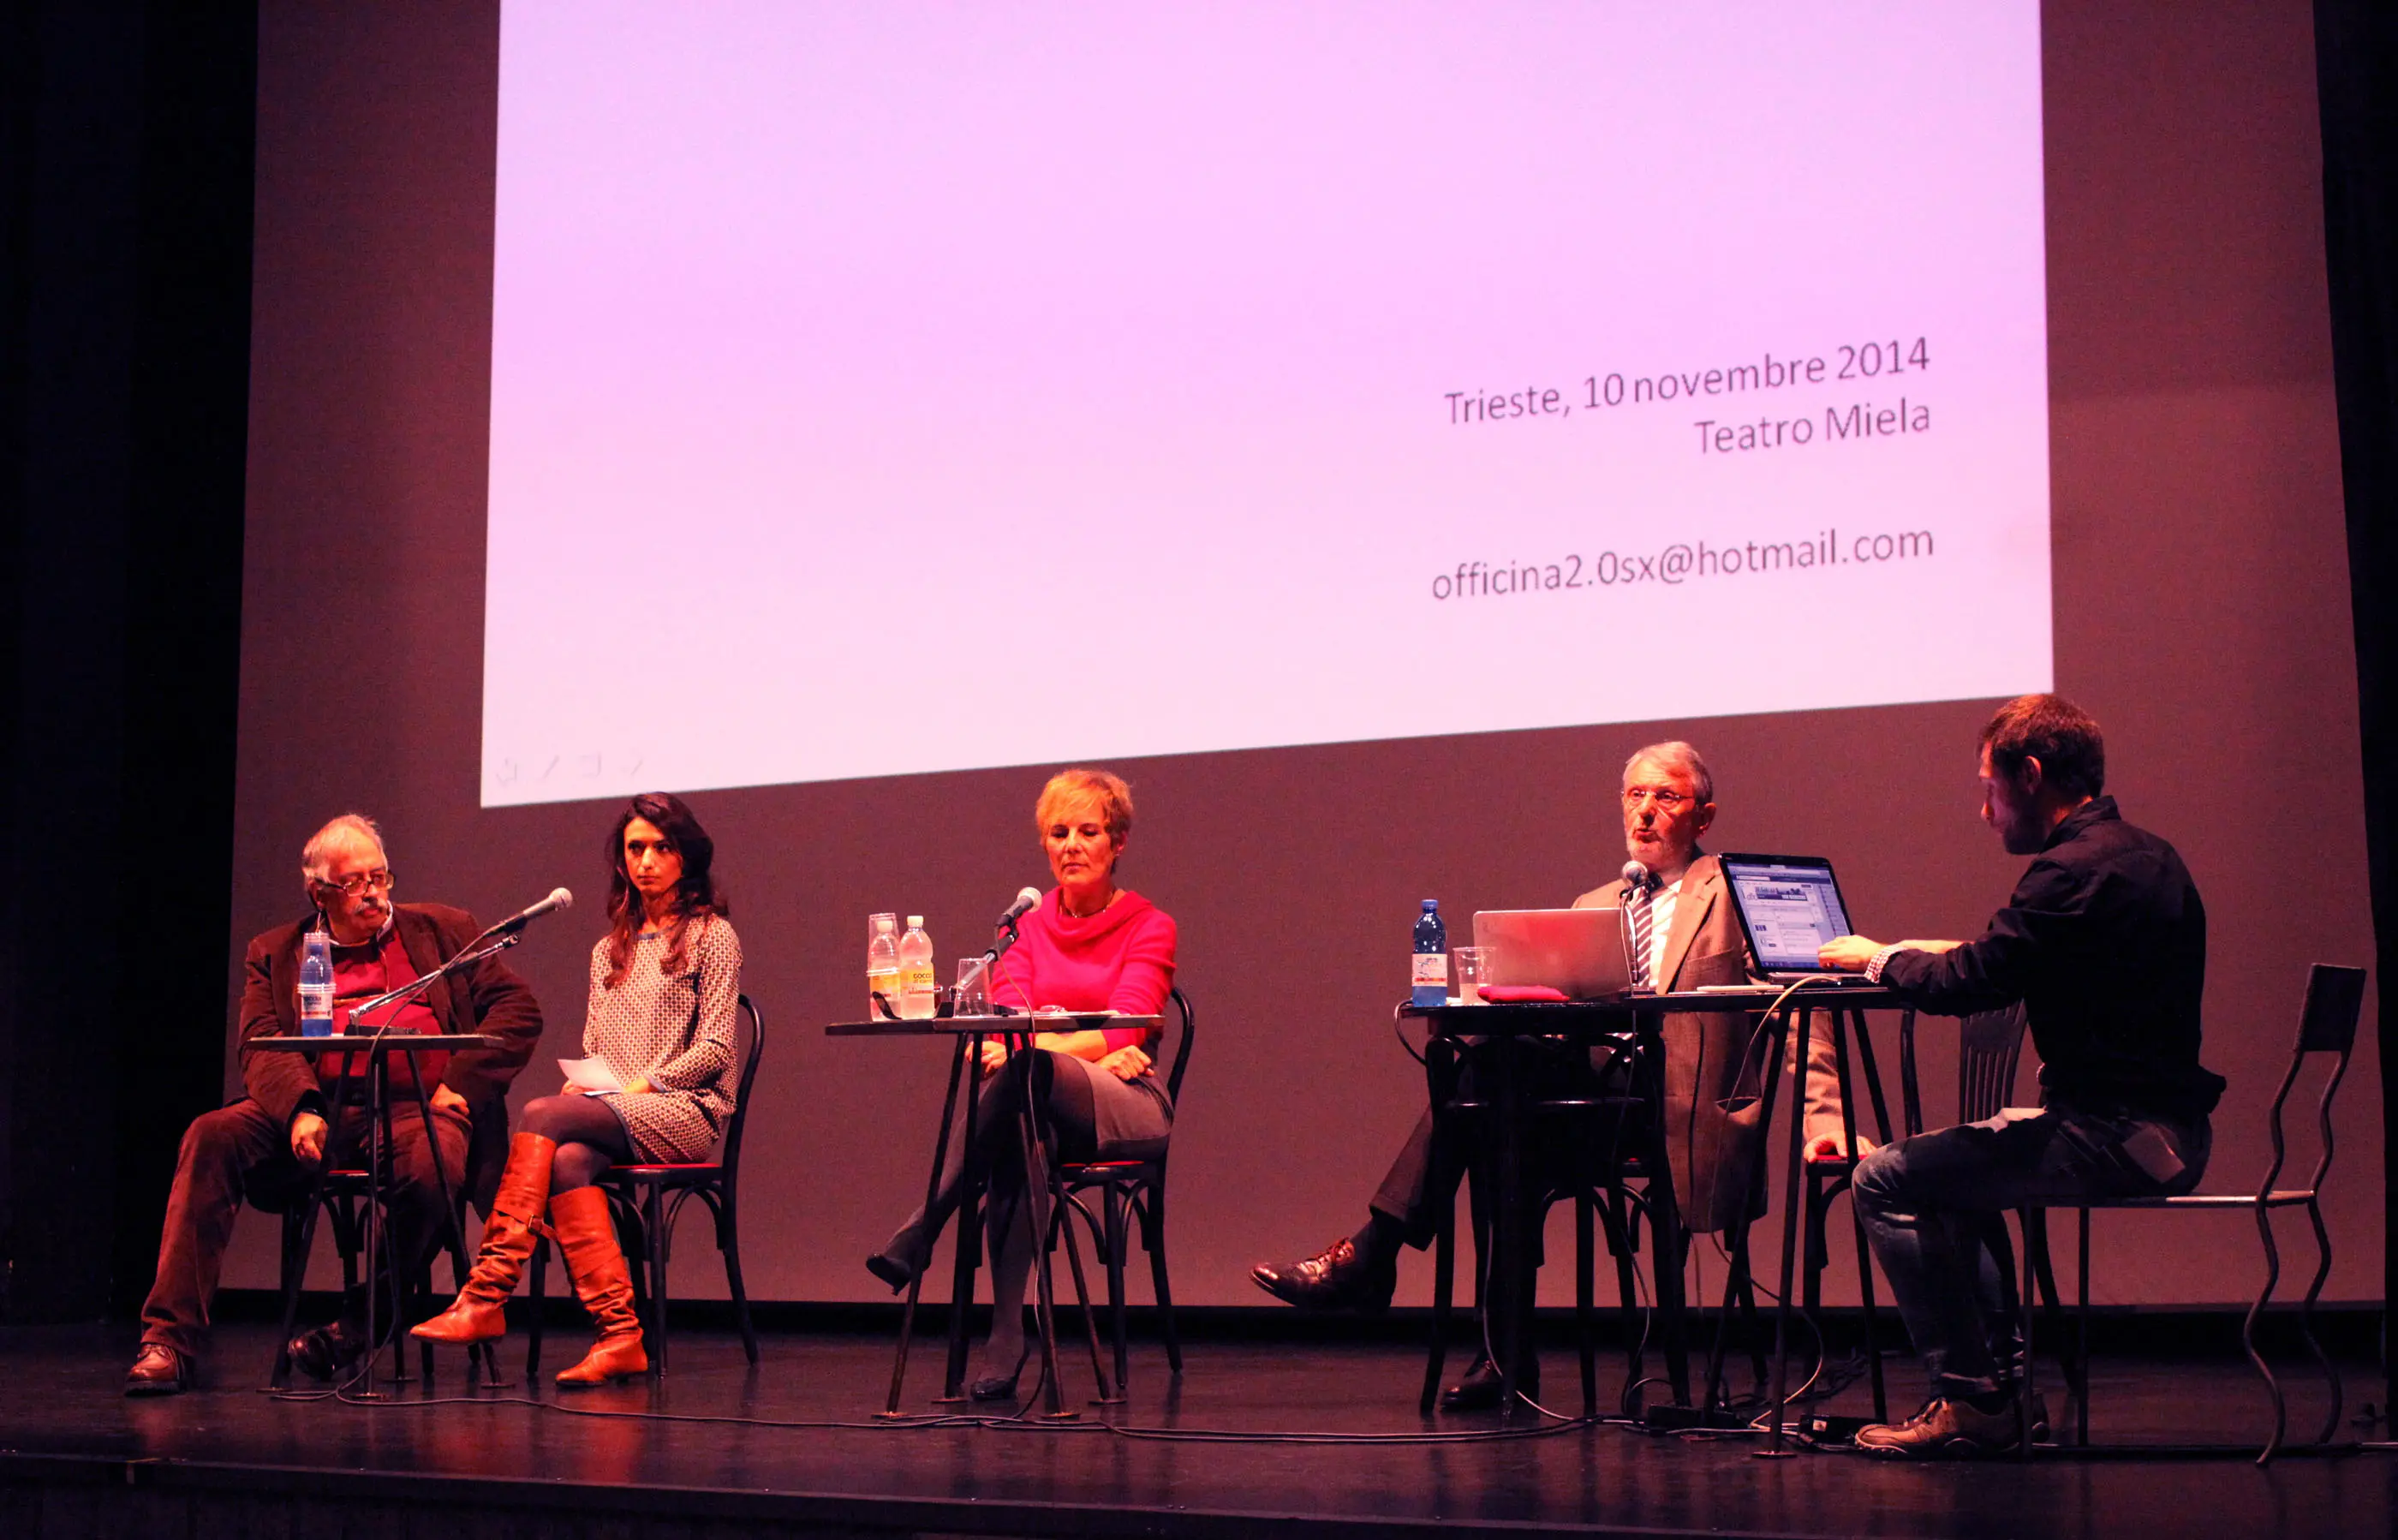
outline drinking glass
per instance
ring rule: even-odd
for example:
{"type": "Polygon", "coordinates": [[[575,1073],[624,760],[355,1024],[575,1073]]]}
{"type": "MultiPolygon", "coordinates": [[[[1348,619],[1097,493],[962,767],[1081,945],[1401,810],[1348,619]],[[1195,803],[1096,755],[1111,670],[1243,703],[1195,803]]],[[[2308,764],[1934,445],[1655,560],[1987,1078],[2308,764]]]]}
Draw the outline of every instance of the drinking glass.
{"type": "Polygon", "coordinates": [[[958,960],[955,991],[955,1014],[962,1017],[989,1015],[990,1007],[987,982],[987,967],[981,956],[958,960]]]}
{"type": "Polygon", "coordinates": [[[1481,1004],[1480,990],[1488,976],[1489,957],[1487,949],[1479,947],[1452,948],[1450,952],[1458,986],[1458,1004],[1465,1006],[1481,1004]]]}

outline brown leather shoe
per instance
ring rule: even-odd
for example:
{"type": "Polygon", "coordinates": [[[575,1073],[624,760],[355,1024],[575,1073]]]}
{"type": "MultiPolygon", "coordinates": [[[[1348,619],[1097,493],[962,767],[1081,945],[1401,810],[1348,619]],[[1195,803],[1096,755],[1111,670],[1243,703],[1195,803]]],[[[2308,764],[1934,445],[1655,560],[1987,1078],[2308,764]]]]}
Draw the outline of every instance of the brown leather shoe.
{"type": "Polygon", "coordinates": [[[600,1330],[600,1339],[581,1361],[555,1376],[558,1384],[568,1386],[594,1385],[645,1372],[648,1368],[640,1323],[633,1305],[629,1272],[614,1231],[605,1193],[598,1187],[585,1187],[554,1196],[551,1204],[552,1225],[578,1298],[600,1330]]]}
{"type": "MultiPolygon", "coordinates": [[[[1870,1425],[1855,1434],[1855,1447],[1867,1453],[1898,1458],[1975,1457],[2016,1452],[2021,1447],[2021,1416],[2018,1402],[2012,1398],[2001,1411],[1985,1413],[1961,1401],[1935,1398],[1913,1417],[1895,1425],[1870,1425]]],[[[2047,1412],[2043,1398],[2035,1394],[2032,1406],[2033,1433],[2036,1439],[2047,1430],[2047,1412]]]]}
{"type": "Polygon", "coordinates": [[[1351,1309],[1366,1315],[1378,1315],[1388,1308],[1395,1287],[1395,1263],[1390,1259],[1372,1261],[1358,1251],[1352,1237],[1343,1237],[1312,1257],[1281,1265],[1262,1264],[1252,1268],[1252,1280],[1271,1294],[1303,1309],[1351,1309]]]}
{"type": "Polygon", "coordinates": [[[515,1290],[526,1260],[530,1257],[546,1205],[556,1142],[542,1135],[521,1132],[515,1134],[474,1269],[451,1304],[440,1315],[413,1327],[411,1335],[435,1342],[467,1344],[497,1339],[505,1333],[505,1304],[515,1290]]]}
{"type": "Polygon", "coordinates": [[[192,1386],[194,1367],[191,1358],[182,1351],[162,1344],[144,1342],[124,1381],[124,1394],[129,1397],[146,1397],[180,1394],[192,1386]]]}

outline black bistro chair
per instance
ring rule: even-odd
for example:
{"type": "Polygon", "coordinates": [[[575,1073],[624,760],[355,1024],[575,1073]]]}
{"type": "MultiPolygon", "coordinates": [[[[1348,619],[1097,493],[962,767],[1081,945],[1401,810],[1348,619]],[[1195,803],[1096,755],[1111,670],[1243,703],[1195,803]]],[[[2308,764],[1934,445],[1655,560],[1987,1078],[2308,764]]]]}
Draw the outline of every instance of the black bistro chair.
{"type": "MultiPolygon", "coordinates": [[[[2008,1105],[2017,1075],[2026,1032],[2025,1007],[2020,1003],[1965,1018],[1960,1022],[1956,1125],[1987,1121],[2008,1105]]],[[[1852,1155],[1808,1162],[1806,1170],[1803,1308],[1812,1317],[1820,1308],[1821,1276],[1828,1263],[1827,1222],[1831,1205],[1852,1183],[1857,1162],[1852,1155]]],[[[1904,1135],[1912,1136],[1925,1131],[1917,1064],[1917,1012],[1903,1012],[1900,1026],[1900,1072],[1904,1135]]],[[[2014,1272],[2011,1248],[1998,1260],[2002,1279],[2014,1272]]],[[[2057,1298],[2054,1277],[2042,1277],[2050,1302],[2057,1298]]]]}
{"type": "MultiPolygon", "coordinates": [[[[2019,1002],[1960,1019],[1955,1125],[1986,1122],[2010,1104],[2026,1041],[2027,1013],[2019,1002]]],[[[1852,1185],[1857,1162],[1852,1155],[1807,1163],[1802,1307],[1812,1317],[1820,1310],[1822,1275],[1828,1263],[1827,1230],[1829,1207],[1852,1185]]],[[[2046,1246],[2043,1223],[2037,1210],[2021,1210],[2016,1217],[2028,1238],[2025,1250],[2026,1286],[2037,1285],[2037,1297],[2054,1327],[2062,1328],[2061,1296],[2046,1246]]],[[[1903,1135],[1923,1133],[1925,1122],[1918,1066],[1918,1014],[1910,1008],[1902,1013],[1900,1027],[1900,1070],[1903,1135]]],[[[2014,1251],[2001,1218],[1987,1228],[1983,1238],[1990,1251],[2006,1314],[2018,1315],[2014,1251]]],[[[2083,1377],[2077,1360],[2062,1358],[2066,1379],[2078,1389],[2083,1377]]],[[[2015,1343],[2018,1356],[2028,1357],[2028,1334],[2015,1343]]]]}
{"type": "MultiPolygon", "coordinates": [[[[2286,1403],[2281,1385],[2255,1343],[2257,1325],[2281,1278],[2281,1261],[2270,1221],[2273,1209],[2302,1207],[2313,1231],[2319,1262],[2298,1312],[2299,1334],[2329,1387],[2329,1406],[2310,1447],[2327,1445],[2337,1429],[2344,1400],[2340,1375],[2312,1331],[2314,1308],[2332,1264],[2332,1247],[2320,1207],[2320,1195],[2335,1153],[2331,1109],[2352,1052],[2366,976],[2364,968],[2315,964],[2310,972],[2289,1067],[2270,1104],[2268,1122],[2272,1156],[2254,1191],[2101,1199],[2077,1205],[2080,1273],[2077,1306],[2077,1347],[2065,1360],[2076,1408],[2076,1444],[2088,1446],[2087,1336],[2089,1313],[2090,1214],[2094,1209],[2150,1210],[2181,1213],[2243,1211],[2254,1215],[2265,1263],[2264,1281],[2243,1323],[2243,1348],[2264,1384],[2273,1412],[2272,1431],[2256,1460],[2262,1466],[2281,1450],[2286,1426],[2286,1403]],[[2277,1188],[2285,1160],[2284,1107],[2300,1075],[2317,1059],[2326,1060],[2317,1111],[2320,1153],[2313,1171],[2304,1187],[2277,1188]]],[[[2044,1210],[2027,1213],[2026,1292],[2035,1263],[2045,1259],[2044,1210]]],[[[2031,1321],[2027,1310],[2020,1328],[2028,1345],[2031,1321]]]]}
{"type": "MultiPolygon", "coordinates": [[[[1123,1396],[1127,1372],[1126,1265],[1128,1244],[1137,1218],[1140,1241],[1150,1262],[1153,1294],[1172,1375],[1181,1375],[1183,1363],[1173,1311],[1166,1254],[1166,1169],[1170,1149],[1147,1161],[1062,1162],[1059,1169],[1069,1205],[1085,1222],[1107,1273],[1117,1396],[1123,1396]],[[1088,1196],[1097,1195],[1100,1210],[1093,1213],[1088,1196]]],[[[1195,1033],[1195,1012],[1182,989],[1171,991],[1168,1029],[1176,1033],[1166,1082],[1168,1095],[1179,1114],[1182,1087],[1195,1033]]],[[[1052,1223],[1049,1242],[1054,1247],[1066,1211],[1061,1207],[1052,1223]]]]}
{"type": "MultiPolygon", "coordinates": [[[[344,1300],[357,1288],[367,1225],[377,1218],[370,1199],[370,1173],[362,1168],[336,1168],[325,1173],[321,1212],[333,1236],[342,1272],[344,1300]]],[[[252,1202],[280,1220],[278,1290],[287,1317],[303,1288],[315,1229],[308,1201],[313,1176],[287,1192],[257,1195],[252,1202]]],[[[399,1326],[411,1325],[432,1290],[432,1258],[402,1270],[402,1292],[411,1317],[399,1326]]],[[[468,1221],[469,1174],[462,1172],[453,1177],[451,1196],[460,1236],[478,1236],[468,1221]]],[[[469,1380],[478,1363],[491,1385],[501,1385],[496,1358],[489,1344],[476,1344],[469,1351],[469,1380]]],[[[461,1256],[444,1236],[438,1250],[451,1254],[453,1290],[464,1288],[473,1255],[461,1256]]],[[[287,1340],[279,1342],[270,1384],[279,1387],[286,1383],[290,1368],[287,1340]]],[[[434,1379],[434,1343],[419,1342],[421,1373],[428,1384],[434,1379]]],[[[375,1304],[380,1330],[393,1332],[387,1298],[375,1304]]],[[[397,1360],[398,1380],[405,1382],[405,1357],[397,1360]]]]}
{"type": "MultiPolygon", "coordinates": [[[[1536,1236],[1555,1203],[1569,1198],[1575,1203],[1577,1330],[1583,1416],[1597,1415],[1596,1323],[1596,1223],[1603,1222],[1613,1261],[1627,1357],[1625,1395],[1639,1378],[1644,1332],[1633,1323],[1639,1304],[1633,1261],[1641,1217],[1649,1211],[1645,1196],[1629,1184],[1646,1185],[1648,1173],[1639,1156],[1650,1113],[1644,1100],[1627,1090],[1527,1100],[1527,1107],[1541,1122],[1545,1143],[1564,1138],[1571,1169],[1532,1194],[1529,1213],[1536,1236]]],[[[1458,1047],[1449,1039],[1435,1038],[1426,1045],[1425,1065],[1432,1107],[1443,1135],[1435,1148],[1450,1152],[1476,1135],[1494,1109],[1486,1101],[1462,1096],[1458,1047]]],[[[1456,1209],[1453,1200],[1440,1216],[1434,1245],[1434,1303],[1420,1411],[1432,1412],[1444,1370],[1454,1290],[1456,1209]]],[[[1488,1257],[1489,1236],[1476,1225],[1477,1255],[1488,1257]]],[[[1435,1190],[1447,1190],[1451,1177],[1435,1172],[1435,1190]]],[[[1628,1088],[1630,1048],[1621,1049],[1628,1088]]],[[[1477,1286],[1477,1306],[1489,1304],[1477,1286]]]]}
{"type": "MultiPolygon", "coordinates": [[[[738,1202],[741,1151],[764,1042],[763,1016],[746,993],[738,998],[738,1018],[748,1021],[734,1112],[724,1130],[718,1159],[697,1163],[625,1165],[612,1168],[600,1177],[630,1268],[649,1356],[657,1372],[664,1374],[667,1364],[667,1281],[672,1231],[684,1205],[695,1197],[709,1210],[748,1361],[754,1366],[761,1357],[746,1294],[739,1257],[738,1202]]],[[[543,1305],[549,1245],[546,1237],[536,1245],[532,1268],[532,1312],[527,1359],[527,1375],[538,1373],[543,1339],[543,1305]]]]}

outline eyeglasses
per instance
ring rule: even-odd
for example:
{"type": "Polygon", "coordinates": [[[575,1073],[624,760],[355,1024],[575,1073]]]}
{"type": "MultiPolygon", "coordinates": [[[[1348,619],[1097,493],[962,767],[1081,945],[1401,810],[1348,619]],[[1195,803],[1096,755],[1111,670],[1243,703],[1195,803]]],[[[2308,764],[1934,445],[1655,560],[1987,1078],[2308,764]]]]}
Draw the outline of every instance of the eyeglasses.
{"type": "Polygon", "coordinates": [[[387,869],[377,869],[370,871],[356,873],[338,879],[326,878],[317,880],[324,885],[336,888],[347,896],[355,896],[370,888],[388,891],[394,885],[395,874],[387,869]]]}
{"type": "Polygon", "coordinates": [[[1627,811],[1637,811],[1646,802],[1652,803],[1660,813],[1671,816],[1695,799],[1670,789],[1628,788],[1623,791],[1623,804],[1627,811]]]}

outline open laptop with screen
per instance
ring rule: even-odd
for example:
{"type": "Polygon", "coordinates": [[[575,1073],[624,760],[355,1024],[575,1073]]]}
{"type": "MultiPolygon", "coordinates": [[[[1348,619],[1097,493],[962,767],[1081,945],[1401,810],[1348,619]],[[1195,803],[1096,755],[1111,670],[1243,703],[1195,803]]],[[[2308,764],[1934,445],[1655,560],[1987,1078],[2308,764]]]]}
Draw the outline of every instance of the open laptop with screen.
{"type": "Polygon", "coordinates": [[[1824,858],[1724,853],[1718,858],[1753,959],[1763,977],[1778,983],[1808,979],[1862,982],[1862,976],[1825,969],[1819,959],[1820,948],[1833,938],[1854,933],[1829,860],[1824,858]]]}
{"type": "Polygon", "coordinates": [[[1475,912],[1474,918],[1475,944],[1485,952],[1488,985],[1550,987],[1577,1001],[1619,997],[1632,987],[1628,931],[1621,908],[1577,909],[1475,912]]]}

